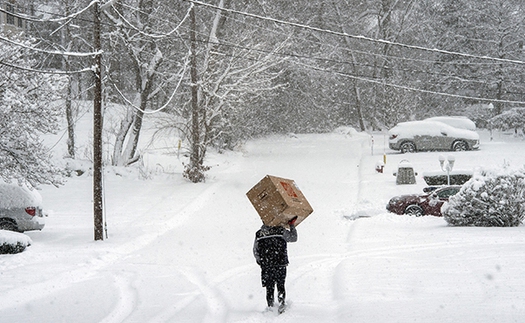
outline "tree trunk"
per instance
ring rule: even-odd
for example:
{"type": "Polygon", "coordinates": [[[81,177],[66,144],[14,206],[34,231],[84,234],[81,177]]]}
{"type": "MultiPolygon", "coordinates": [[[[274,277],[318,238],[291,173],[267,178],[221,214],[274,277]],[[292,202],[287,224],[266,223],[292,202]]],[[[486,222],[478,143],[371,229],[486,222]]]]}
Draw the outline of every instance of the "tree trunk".
{"type": "MultiPolygon", "coordinates": [[[[122,166],[126,166],[136,161],[139,156],[137,153],[141,130],[143,123],[143,119],[146,109],[150,107],[151,98],[155,82],[156,74],[164,60],[162,52],[154,39],[148,38],[135,33],[128,33],[130,30],[123,30],[121,36],[125,47],[132,61],[132,70],[135,75],[135,89],[137,97],[129,107],[125,119],[121,121],[120,127],[116,135],[112,161],[113,165],[122,166]]],[[[136,18],[143,30],[147,32],[151,31],[151,25],[155,23],[149,20],[154,9],[154,2],[150,0],[143,0],[139,2],[139,12],[136,18]]],[[[110,19],[114,19],[110,14],[110,19]]]]}
{"type": "MultiPolygon", "coordinates": [[[[133,118],[132,126],[127,143],[126,147],[123,152],[124,160],[126,166],[136,161],[138,157],[136,155],[140,134],[141,129],[143,121],[144,112],[146,108],[147,104],[147,99],[143,98],[141,100],[140,110],[135,111],[133,118]]],[[[142,93],[142,96],[149,96],[149,91],[145,93],[142,93]]]]}
{"type": "Polygon", "coordinates": [[[195,183],[203,181],[204,175],[199,168],[201,159],[200,152],[200,126],[198,94],[197,80],[196,41],[196,29],[195,8],[192,8],[190,15],[190,36],[191,48],[190,67],[191,89],[191,107],[192,111],[191,120],[191,145],[190,162],[189,167],[186,171],[187,176],[191,181],[195,183]]]}
{"type": "MultiPolygon", "coordinates": [[[[361,131],[366,131],[366,129],[363,118],[361,97],[358,85],[358,79],[353,79],[352,83],[352,87],[354,92],[356,103],[356,108],[358,116],[358,120],[361,131]]],[[[342,32],[346,34],[346,29],[342,21],[342,17],[339,6],[335,2],[334,4],[340,26],[342,32]]],[[[355,76],[359,75],[357,68],[357,65],[355,57],[353,53],[351,53],[352,63],[352,72],[355,76]]],[[[352,50],[352,47],[348,37],[345,37],[345,41],[348,48],[352,50]]]]}
{"type": "Polygon", "coordinates": [[[119,130],[116,136],[114,148],[113,153],[112,165],[117,166],[123,166],[125,163],[125,158],[123,154],[123,149],[127,135],[133,123],[134,113],[133,108],[129,107],[127,112],[126,117],[121,121],[119,130]]]}
{"type": "Polygon", "coordinates": [[[72,95],[72,80],[71,76],[68,76],[66,99],[65,102],[66,114],[68,133],[67,148],[69,157],[75,159],[75,114],[73,110],[71,97],[72,95]]]}
{"type": "MultiPolygon", "coordinates": [[[[75,114],[72,107],[72,85],[73,79],[71,75],[68,75],[67,78],[65,105],[67,125],[68,134],[67,145],[67,149],[69,157],[75,159],[75,126],[74,128],[75,120],[75,114]]],[[[61,33],[61,44],[64,49],[68,48],[68,44],[71,40],[71,37],[68,24],[62,28],[61,33]]],[[[68,56],[64,56],[62,60],[62,66],[65,71],[70,71],[71,68],[68,56]]],[[[69,13],[67,9],[66,14],[67,16],[69,13]]]]}
{"type": "MultiPolygon", "coordinates": [[[[102,131],[103,127],[102,112],[102,77],[101,54],[96,54],[94,60],[95,72],[94,70],[95,84],[94,92],[93,125],[93,193],[94,215],[94,240],[103,240],[103,198],[102,175],[102,131]]],[[[100,3],[94,4],[94,48],[96,52],[100,52],[101,48],[101,42],[100,35],[101,31],[100,20],[100,3]]]]}

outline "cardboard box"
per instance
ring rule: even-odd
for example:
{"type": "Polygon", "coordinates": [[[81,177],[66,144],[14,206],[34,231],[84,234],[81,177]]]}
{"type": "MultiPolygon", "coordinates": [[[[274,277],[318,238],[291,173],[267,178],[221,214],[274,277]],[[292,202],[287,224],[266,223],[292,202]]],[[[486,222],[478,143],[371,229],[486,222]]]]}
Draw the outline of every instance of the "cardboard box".
{"type": "Polygon", "coordinates": [[[295,216],[299,216],[295,223],[296,227],[300,223],[314,211],[293,180],[267,175],[251,189],[246,194],[249,199],[261,218],[264,224],[270,226],[288,226],[287,222],[295,216]]]}

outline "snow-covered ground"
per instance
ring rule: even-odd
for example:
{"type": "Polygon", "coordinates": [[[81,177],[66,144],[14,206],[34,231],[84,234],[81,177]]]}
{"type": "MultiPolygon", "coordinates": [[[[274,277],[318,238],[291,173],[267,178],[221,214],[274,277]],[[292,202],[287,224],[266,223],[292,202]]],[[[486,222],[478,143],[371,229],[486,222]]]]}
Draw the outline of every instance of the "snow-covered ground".
{"type": "Polygon", "coordinates": [[[0,256],[0,322],[13,322],[281,322],[525,322],[525,256],[525,227],[501,228],[449,227],[442,218],[400,216],[387,213],[384,207],[391,196],[420,191],[425,187],[422,172],[439,170],[438,155],[455,155],[455,169],[471,170],[477,167],[523,167],[525,141],[508,135],[496,134],[491,142],[483,131],[480,151],[449,153],[422,153],[402,155],[383,146],[388,143],[383,134],[368,135],[337,131],[329,134],[277,136],[249,142],[237,151],[220,154],[210,153],[207,164],[212,166],[205,184],[192,184],[183,179],[181,162],[173,158],[163,165],[160,157],[149,167],[151,179],[144,180],[137,172],[107,168],[105,180],[105,207],[108,239],[97,242],[93,241],[92,178],[87,174],[69,180],[63,188],[42,187],[43,205],[50,214],[42,231],[27,232],[33,243],[21,254],[0,256]],[[299,241],[289,245],[290,263],[287,282],[288,311],[280,316],[265,310],[264,291],[260,284],[260,273],[252,255],[253,237],[262,222],[244,194],[267,174],[294,179],[314,209],[314,213],[298,226],[299,241]],[[402,159],[408,159],[418,173],[416,185],[396,185],[392,173],[402,159]],[[387,160],[383,174],[375,171],[376,164],[381,163],[385,152],[387,160]],[[159,169],[171,169],[168,175],[159,169]]]}

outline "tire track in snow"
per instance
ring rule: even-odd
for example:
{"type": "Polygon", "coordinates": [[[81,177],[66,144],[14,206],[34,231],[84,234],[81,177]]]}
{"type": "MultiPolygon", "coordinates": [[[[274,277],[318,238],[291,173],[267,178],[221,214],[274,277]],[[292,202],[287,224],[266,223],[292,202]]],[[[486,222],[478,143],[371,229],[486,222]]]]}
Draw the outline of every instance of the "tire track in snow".
{"type": "MultiPolygon", "coordinates": [[[[479,247],[479,243],[475,242],[456,241],[458,242],[441,242],[416,245],[396,246],[388,246],[373,248],[354,250],[341,253],[327,254],[316,254],[296,258],[294,262],[299,263],[291,274],[290,284],[300,286],[303,281],[314,281],[318,284],[317,289],[323,291],[331,290],[333,286],[337,286],[338,282],[334,279],[328,279],[325,281],[319,280],[319,271],[326,273],[322,277],[333,277],[338,266],[342,263],[360,257],[371,257],[375,258],[417,252],[439,250],[443,251],[446,258],[452,258],[459,254],[452,251],[456,249],[464,250],[465,246],[470,246],[473,248],[479,247]]],[[[323,308],[332,305],[330,304],[323,304],[323,308]]],[[[501,245],[492,247],[496,249],[501,248],[501,245]]]]}
{"type": "MultiPolygon", "coordinates": [[[[293,282],[299,281],[305,277],[319,274],[311,268],[324,268],[328,271],[334,270],[341,262],[359,257],[379,257],[397,255],[401,253],[407,253],[437,250],[450,250],[459,249],[463,250],[465,246],[480,247],[479,243],[473,242],[458,241],[457,243],[453,243],[447,242],[416,245],[396,246],[387,246],[379,248],[373,248],[350,251],[339,254],[321,254],[311,255],[304,257],[297,257],[296,262],[306,261],[293,270],[293,282]]],[[[453,258],[458,253],[448,252],[446,258],[453,258]]],[[[502,245],[492,246],[495,249],[500,249],[502,245]]],[[[485,251],[487,246],[483,246],[485,251]]],[[[515,242],[510,245],[515,245],[515,242]]]]}
{"type": "MultiPolygon", "coordinates": [[[[197,289],[195,293],[183,299],[172,306],[166,309],[158,315],[150,320],[151,323],[162,323],[172,321],[174,316],[188,306],[200,296],[203,296],[206,302],[208,310],[202,322],[216,323],[221,322],[227,322],[227,307],[219,291],[216,287],[217,283],[210,284],[205,278],[203,274],[198,273],[192,268],[178,268],[179,272],[183,274],[190,282],[197,286],[197,289]]],[[[235,274],[233,273],[227,277],[233,276],[235,274]]]]}
{"type": "MultiPolygon", "coordinates": [[[[218,287],[227,280],[236,278],[241,273],[253,268],[256,265],[246,265],[231,269],[214,278],[212,282],[208,281],[204,275],[197,272],[191,268],[182,268],[176,269],[185,276],[188,281],[196,286],[195,290],[176,303],[167,307],[155,317],[150,319],[150,322],[158,322],[160,323],[173,321],[177,316],[177,314],[183,311],[197,301],[205,300],[206,304],[206,312],[203,319],[204,322],[226,322],[228,313],[228,305],[225,297],[221,295],[221,289],[218,287]]],[[[362,157],[362,153],[356,156],[352,156],[352,160],[357,164],[361,163],[362,157]]],[[[354,147],[360,147],[364,145],[362,139],[351,145],[354,147]]],[[[360,172],[360,167],[354,174],[358,175],[357,183],[359,182],[360,172]]],[[[353,177],[351,183],[353,183],[357,180],[353,177]]],[[[360,152],[361,149],[351,149],[360,152]]],[[[337,267],[337,263],[334,263],[333,267],[337,267]]],[[[359,190],[351,190],[357,193],[359,190]]],[[[170,228],[165,231],[172,230],[170,228]]]]}
{"type": "Polygon", "coordinates": [[[225,322],[227,317],[226,305],[223,301],[219,291],[208,284],[203,274],[198,274],[194,271],[187,272],[182,272],[185,274],[189,281],[197,285],[203,296],[205,297],[208,309],[208,311],[203,321],[204,323],[225,322]]]}
{"type": "MultiPolygon", "coordinates": [[[[221,189],[222,184],[213,184],[195,199],[173,216],[164,222],[163,226],[159,226],[157,230],[136,238],[129,242],[111,249],[111,251],[95,259],[90,259],[87,263],[79,264],[82,268],[70,270],[57,274],[51,279],[17,288],[13,290],[3,291],[2,296],[3,300],[0,303],[0,311],[18,306],[20,299],[24,299],[25,302],[29,302],[44,298],[48,295],[72,287],[76,284],[97,276],[100,270],[115,263],[133,253],[144,248],[161,236],[185,222],[189,217],[203,206],[215,193],[221,189]]],[[[121,291],[124,287],[123,281],[120,277],[117,281],[117,286],[121,291]]]]}
{"type": "Polygon", "coordinates": [[[189,293],[187,296],[173,305],[165,309],[155,317],[149,320],[150,323],[159,323],[172,322],[175,316],[189,306],[200,297],[203,297],[206,301],[209,311],[206,315],[204,321],[213,323],[218,322],[227,322],[228,308],[228,304],[224,301],[225,297],[221,295],[220,289],[217,287],[231,279],[237,280],[241,274],[252,271],[256,267],[258,268],[256,264],[250,264],[233,268],[219,275],[209,283],[202,274],[196,274],[194,268],[178,268],[177,270],[181,273],[192,283],[197,287],[194,292],[189,293]]]}
{"type": "MultiPolygon", "coordinates": [[[[321,254],[311,255],[304,257],[297,257],[296,260],[306,260],[311,258],[313,260],[301,265],[295,272],[299,275],[303,275],[311,272],[311,267],[336,266],[341,262],[352,258],[365,256],[368,257],[381,257],[386,255],[390,255],[402,253],[406,253],[435,250],[454,249],[458,248],[462,249],[466,246],[479,247],[479,243],[475,242],[469,243],[464,242],[452,243],[444,242],[442,243],[434,243],[417,245],[397,246],[387,246],[379,248],[361,249],[363,250],[350,251],[339,254],[321,254]]],[[[501,244],[493,247],[496,249],[501,248],[501,244]]],[[[449,253],[449,257],[453,257],[454,253],[449,253]]]]}
{"type": "Polygon", "coordinates": [[[362,208],[359,208],[359,205],[368,204],[367,200],[363,200],[363,188],[365,184],[364,177],[363,173],[365,168],[370,165],[365,165],[365,156],[363,152],[368,150],[364,148],[366,145],[370,146],[370,140],[373,140],[373,138],[368,138],[368,141],[363,139],[356,141],[356,145],[359,145],[359,149],[355,150],[359,153],[355,160],[358,160],[358,166],[357,177],[356,181],[357,183],[355,192],[353,197],[355,202],[352,207],[349,218],[354,219],[360,217],[360,213],[362,212],[362,208]]]}
{"type": "Polygon", "coordinates": [[[120,275],[122,276],[115,276],[114,278],[116,286],[119,292],[118,301],[114,308],[112,312],[99,322],[102,323],[117,323],[124,322],[127,317],[132,313],[136,305],[137,301],[137,295],[136,291],[132,286],[132,278],[126,276],[120,275]]]}

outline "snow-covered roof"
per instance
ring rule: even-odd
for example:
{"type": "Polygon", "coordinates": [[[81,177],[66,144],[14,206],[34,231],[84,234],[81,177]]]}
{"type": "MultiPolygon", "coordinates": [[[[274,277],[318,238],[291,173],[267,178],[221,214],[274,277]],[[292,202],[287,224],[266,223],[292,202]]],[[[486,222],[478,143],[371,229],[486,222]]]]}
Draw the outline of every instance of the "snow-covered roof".
{"type": "Polygon", "coordinates": [[[476,130],[476,126],[474,122],[468,118],[463,116],[435,116],[437,117],[433,117],[425,119],[425,120],[432,121],[437,121],[442,122],[449,125],[457,128],[470,130],[474,131],[476,130]]]}
{"type": "Polygon", "coordinates": [[[467,139],[479,140],[479,134],[474,131],[453,127],[440,121],[433,121],[423,120],[421,121],[412,121],[400,123],[388,131],[391,134],[395,134],[404,138],[412,138],[419,135],[442,136],[444,133],[448,136],[467,139]]]}
{"type": "Polygon", "coordinates": [[[42,198],[38,191],[34,190],[36,189],[30,190],[24,186],[20,186],[15,183],[6,183],[0,180],[0,208],[5,208],[7,209],[19,207],[25,208],[26,207],[42,207],[42,198]]]}

